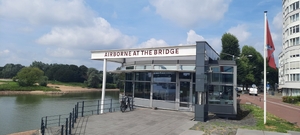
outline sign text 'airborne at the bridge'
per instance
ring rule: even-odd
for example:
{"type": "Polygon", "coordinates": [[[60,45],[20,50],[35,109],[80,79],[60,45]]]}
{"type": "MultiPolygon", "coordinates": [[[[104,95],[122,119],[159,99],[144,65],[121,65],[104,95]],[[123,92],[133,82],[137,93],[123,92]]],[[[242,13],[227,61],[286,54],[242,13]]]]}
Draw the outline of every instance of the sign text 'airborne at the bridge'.
{"type": "Polygon", "coordinates": [[[151,56],[162,55],[166,55],[179,54],[179,48],[174,48],[170,49],[166,48],[168,49],[147,49],[143,50],[121,51],[117,51],[105,52],[104,58],[105,57],[112,57],[129,56],[151,56]]]}

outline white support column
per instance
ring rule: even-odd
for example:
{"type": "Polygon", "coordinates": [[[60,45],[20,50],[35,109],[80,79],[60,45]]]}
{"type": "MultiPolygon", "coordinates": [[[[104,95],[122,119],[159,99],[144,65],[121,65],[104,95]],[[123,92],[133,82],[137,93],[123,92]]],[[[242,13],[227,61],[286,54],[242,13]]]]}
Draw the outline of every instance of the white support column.
{"type": "Polygon", "coordinates": [[[266,35],[267,31],[266,27],[267,25],[266,21],[267,17],[267,11],[264,11],[264,17],[265,15],[264,19],[265,19],[264,23],[265,21],[264,26],[264,42],[263,47],[264,57],[263,55],[264,61],[264,124],[266,124],[266,108],[267,110],[266,105],[266,78],[267,80],[266,75],[266,55],[267,47],[266,43],[267,45],[266,35]]]}
{"type": "Polygon", "coordinates": [[[106,74],[107,64],[106,66],[107,61],[105,58],[103,61],[103,74],[102,87],[102,91],[101,106],[101,114],[103,114],[104,106],[105,93],[106,81],[106,74]]]}

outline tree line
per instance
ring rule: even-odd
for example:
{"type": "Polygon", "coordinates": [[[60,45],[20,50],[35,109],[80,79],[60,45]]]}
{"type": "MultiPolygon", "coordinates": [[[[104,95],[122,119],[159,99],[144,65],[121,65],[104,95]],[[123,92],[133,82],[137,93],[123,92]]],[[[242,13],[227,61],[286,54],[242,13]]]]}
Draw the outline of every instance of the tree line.
{"type": "MultiPolygon", "coordinates": [[[[236,62],[237,66],[237,84],[242,85],[242,86],[247,88],[253,84],[257,86],[262,86],[263,84],[263,77],[264,63],[264,59],[262,55],[253,47],[248,45],[244,45],[241,50],[240,47],[238,39],[233,35],[229,33],[224,33],[221,40],[222,42],[222,50],[220,54],[220,58],[223,60],[231,60],[234,58],[236,62]],[[232,57],[233,54],[235,57],[232,57]],[[227,55],[230,54],[232,55],[227,55]]],[[[277,82],[278,85],[278,69],[274,69],[268,66],[268,63],[267,65],[267,81],[270,85],[274,87],[277,82]]],[[[263,49],[263,44],[262,47],[263,49]]]]}
{"type": "MultiPolygon", "coordinates": [[[[35,61],[31,63],[29,67],[26,67],[20,64],[15,64],[9,63],[4,66],[5,67],[0,67],[0,78],[8,78],[12,79],[17,80],[21,79],[21,80],[22,81],[18,81],[20,85],[30,85],[33,83],[25,84],[21,84],[25,82],[21,82],[27,80],[28,82],[28,77],[32,79],[35,77],[35,81],[42,83],[48,80],[63,82],[74,82],[83,83],[87,85],[88,87],[97,88],[101,87],[102,81],[103,72],[98,70],[94,68],[87,68],[86,66],[82,65],[81,66],[64,64],[49,64],[38,61],[35,61]],[[26,78],[27,79],[23,79],[23,81],[22,78],[26,78]],[[39,76],[38,78],[35,76],[39,76]]],[[[106,81],[108,89],[109,88],[123,87],[120,81],[121,74],[117,74],[111,73],[112,74],[107,74],[106,81]]]]}

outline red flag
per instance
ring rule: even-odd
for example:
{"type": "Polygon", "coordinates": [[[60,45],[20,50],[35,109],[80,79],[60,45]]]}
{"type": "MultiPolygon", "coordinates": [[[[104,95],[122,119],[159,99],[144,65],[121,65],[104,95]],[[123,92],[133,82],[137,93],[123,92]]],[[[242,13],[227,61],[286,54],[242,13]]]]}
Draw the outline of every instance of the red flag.
{"type": "Polygon", "coordinates": [[[267,58],[269,66],[275,69],[276,69],[276,64],[274,58],[273,52],[275,51],[275,47],[273,43],[271,34],[269,29],[268,22],[268,21],[266,22],[267,34],[266,32],[267,36],[266,34],[267,40],[266,39],[267,44],[266,42],[267,47],[267,51],[268,55],[267,58]]]}

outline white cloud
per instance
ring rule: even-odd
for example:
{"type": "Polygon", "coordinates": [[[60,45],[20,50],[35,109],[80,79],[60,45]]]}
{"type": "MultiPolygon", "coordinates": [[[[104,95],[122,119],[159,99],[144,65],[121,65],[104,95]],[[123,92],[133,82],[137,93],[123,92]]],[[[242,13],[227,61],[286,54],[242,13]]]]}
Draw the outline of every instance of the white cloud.
{"type": "Polygon", "coordinates": [[[239,23],[239,25],[235,27],[231,27],[228,31],[230,33],[237,37],[237,39],[240,41],[238,42],[242,42],[246,41],[251,34],[248,32],[247,31],[247,26],[245,25],[240,25],[239,23]]]}
{"type": "Polygon", "coordinates": [[[170,46],[163,40],[157,40],[153,38],[151,38],[151,39],[147,41],[140,44],[139,47],[140,48],[146,48],[159,47],[170,46]]]}
{"type": "Polygon", "coordinates": [[[0,4],[0,10],[1,8],[0,16],[10,18],[14,18],[23,19],[33,24],[58,24],[62,25],[63,24],[67,25],[74,24],[86,25],[89,24],[91,19],[94,15],[93,11],[88,8],[85,4],[83,0],[62,0],[58,1],[50,0],[21,0],[23,1],[15,0],[2,0],[0,4]]]}
{"type": "Polygon", "coordinates": [[[190,28],[191,27],[196,26],[200,26],[204,24],[211,24],[212,22],[219,21],[222,19],[225,13],[228,9],[229,4],[232,0],[187,0],[189,1],[183,0],[184,1],[176,0],[178,1],[170,0],[151,0],[150,2],[156,9],[156,13],[163,17],[164,18],[172,21],[179,24],[181,26],[190,28]]]}
{"type": "Polygon", "coordinates": [[[0,51],[0,56],[3,55],[5,55],[9,53],[10,51],[6,49],[2,51],[0,51]]]}
{"type": "Polygon", "coordinates": [[[197,34],[194,30],[190,30],[187,34],[187,44],[196,44],[196,41],[206,41],[216,52],[220,52],[222,48],[221,39],[222,38],[218,38],[206,39],[202,36],[197,34]]]}
{"type": "Polygon", "coordinates": [[[68,49],[63,48],[59,48],[53,49],[47,48],[46,52],[49,56],[62,58],[69,57],[73,57],[74,55],[73,51],[68,49]]]}
{"type": "Polygon", "coordinates": [[[277,15],[273,18],[273,22],[272,22],[276,29],[277,30],[282,31],[282,25],[283,27],[282,18],[282,12],[281,12],[277,13],[277,15]]]}
{"type": "Polygon", "coordinates": [[[198,41],[204,41],[205,40],[203,36],[196,34],[197,33],[193,30],[190,30],[187,34],[187,44],[195,44],[197,40],[198,41]]]}
{"type": "Polygon", "coordinates": [[[143,7],[142,11],[146,12],[150,11],[150,7],[148,6],[144,7],[143,7]]]}
{"type": "Polygon", "coordinates": [[[104,19],[99,17],[100,18],[94,19],[94,23],[92,26],[88,27],[56,27],[51,30],[51,32],[41,37],[36,41],[38,44],[56,46],[68,48],[74,47],[77,48],[93,49],[106,48],[127,48],[134,45],[137,39],[135,37],[131,37],[126,35],[123,35],[119,30],[112,28],[108,22],[104,19]]]}

